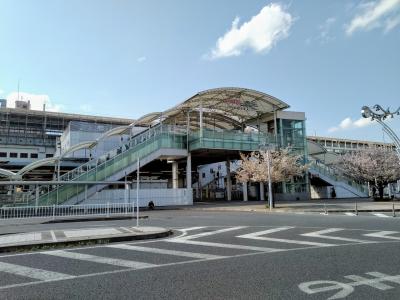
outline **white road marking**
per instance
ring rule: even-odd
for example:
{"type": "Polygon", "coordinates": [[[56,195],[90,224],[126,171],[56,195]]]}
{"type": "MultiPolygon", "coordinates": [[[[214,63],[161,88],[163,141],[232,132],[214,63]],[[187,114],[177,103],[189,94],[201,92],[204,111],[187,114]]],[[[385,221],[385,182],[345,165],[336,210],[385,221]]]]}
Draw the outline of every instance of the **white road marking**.
{"type": "Polygon", "coordinates": [[[302,234],[301,235],[303,236],[328,239],[334,240],[338,240],[350,242],[363,243],[372,243],[371,241],[356,239],[342,237],[334,236],[326,236],[325,234],[331,233],[334,232],[342,231],[345,229],[337,228],[331,228],[323,230],[308,233],[302,234]]]}
{"type": "Polygon", "coordinates": [[[242,238],[258,240],[269,241],[287,243],[304,245],[317,246],[322,247],[335,246],[332,244],[322,243],[305,241],[288,239],[274,238],[267,237],[263,236],[269,234],[290,229],[295,227],[286,226],[284,227],[280,227],[252,233],[238,236],[236,237],[242,238]]]}
{"type": "Polygon", "coordinates": [[[189,239],[193,239],[201,237],[209,236],[214,235],[221,233],[237,230],[244,228],[246,228],[246,226],[239,226],[235,227],[231,227],[218,230],[208,232],[204,232],[197,234],[193,235],[185,236],[179,239],[185,239],[185,240],[189,239]]]}
{"type": "Polygon", "coordinates": [[[55,279],[56,280],[60,280],[73,278],[76,276],[56,272],[48,271],[42,269],[32,268],[24,266],[13,264],[2,262],[0,262],[0,272],[4,272],[16,275],[27,277],[34,279],[46,281],[55,279]]]}
{"type": "Polygon", "coordinates": [[[203,226],[199,226],[197,227],[192,227],[180,229],[182,231],[186,231],[184,232],[188,231],[192,231],[202,229],[207,227],[203,226]]]}
{"type": "Polygon", "coordinates": [[[42,254],[51,255],[59,257],[67,258],[85,261],[93,262],[97,263],[106,264],[135,269],[140,269],[152,267],[156,265],[152,264],[134,261],[103,257],[92,255],[79,253],[75,252],[71,252],[60,250],[54,250],[56,251],[42,252],[42,254]]]}
{"type": "Polygon", "coordinates": [[[131,245],[123,244],[116,244],[114,245],[108,245],[106,246],[112,248],[121,249],[139,251],[158,254],[163,254],[177,256],[178,256],[201,259],[218,259],[226,256],[223,256],[215,255],[198,253],[182,251],[164,249],[145,247],[131,245]]]}
{"type": "Polygon", "coordinates": [[[400,275],[393,276],[384,274],[379,272],[367,272],[366,274],[374,278],[367,278],[362,276],[356,275],[348,275],[343,277],[346,278],[346,283],[340,282],[341,281],[321,280],[306,282],[304,282],[298,285],[299,289],[304,292],[310,295],[313,294],[331,291],[339,291],[327,299],[340,299],[344,298],[348,296],[355,291],[355,287],[363,286],[367,286],[373,288],[384,291],[395,288],[387,283],[391,283],[400,284],[400,275]],[[347,280],[353,280],[350,282],[347,280]]]}
{"type": "Polygon", "coordinates": [[[366,234],[363,235],[365,236],[374,237],[383,238],[387,239],[400,240],[400,237],[389,236],[387,235],[393,234],[400,233],[396,231],[379,231],[381,232],[377,232],[366,234]]]}
{"type": "Polygon", "coordinates": [[[389,216],[382,213],[371,213],[374,215],[378,217],[385,217],[383,218],[388,217],[389,217],[389,216]]]}
{"type": "Polygon", "coordinates": [[[57,242],[57,239],[53,230],[51,230],[50,233],[53,241],[56,242],[57,242]]]}
{"type": "Polygon", "coordinates": [[[169,239],[164,241],[166,242],[179,243],[193,245],[205,246],[221,248],[235,249],[244,250],[256,251],[267,252],[276,252],[284,250],[286,249],[282,249],[271,248],[252,246],[233,244],[218,243],[212,242],[199,241],[195,241],[187,239],[178,238],[176,239],[169,239]]]}
{"type": "Polygon", "coordinates": [[[345,215],[350,216],[356,216],[356,214],[354,213],[349,212],[345,212],[345,215]]]}

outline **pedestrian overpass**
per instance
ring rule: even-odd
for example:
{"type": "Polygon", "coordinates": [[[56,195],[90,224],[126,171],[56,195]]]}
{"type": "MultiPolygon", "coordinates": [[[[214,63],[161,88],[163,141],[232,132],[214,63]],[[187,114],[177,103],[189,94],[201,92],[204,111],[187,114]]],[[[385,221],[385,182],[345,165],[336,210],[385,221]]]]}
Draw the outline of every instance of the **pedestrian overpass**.
{"type": "MultiPolygon", "coordinates": [[[[36,198],[36,204],[42,205],[83,203],[109,186],[106,182],[121,181],[121,185],[126,184],[124,180],[128,176],[134,178],[139,166],[141,175],[151,176],[159,173],[171,174],[171,189],[185,189],[192,196],[192,185],[195,180],[197,167],[208,163],[234,160],[239,159],[240,152],[251,152],[267,146],[282,147],[291,147],[298,153],[306,155],[305,113],[287,112],[288,104],[272,96],[255,90],[240,88],[219,88],[200,92],[181,103],[165,111],[148,114],[136,120],[130,127],[139,127],[143,130],[138,134],[131,134],[129,139],[101,157],[94,158],[76,168],[58,176],[57,182],[36,198]]],[[[303,181],[290,179],[279,188],[282,195],[296,196],[307,193],[306,175],[303,181]]],[[[226,178],[226,199],[231,200],[232,178],[230,172],[226,178]]],[[[243,194],[247,195],[247,183],[242,186],[243,194]]]]}

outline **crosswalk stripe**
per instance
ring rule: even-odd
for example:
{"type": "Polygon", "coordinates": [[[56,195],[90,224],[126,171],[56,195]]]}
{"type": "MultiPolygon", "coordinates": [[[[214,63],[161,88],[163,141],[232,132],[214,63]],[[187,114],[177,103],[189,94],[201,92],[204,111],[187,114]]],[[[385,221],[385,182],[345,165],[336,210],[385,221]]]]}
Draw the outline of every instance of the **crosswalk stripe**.
{"type": "Polygon", "coordinates": [[[51,255],[59,257],[74,259],[79,260],[92,262],[112,265],[130,268],[137,269],[149,268],[157,265],[153,264],[145,263],[135,261],[110,258],[74,252],[70,252],[61,250],[56,250],[54,251],[42,252],[42,254],[51,255]]]}
{"type": "Polygon", "coordinates": [[[274,238],[262,236],[263,235],[264,235],[290,229],[294,227],[286,226],[284,227],[280,227],[252,233],[238,236],[236,237],[242,238],[258,240],[269,241],[286,243],[303,245],[318,246],[322,247],[335,246],[332,244],[322,243],[305,241],[289,239],[274,238]]]}
{"type": "Polygon", "coordinates": [[[192,227],[180,229],[182,231],[192,231],[202,229],[206,227],[204,226],[199,226],[195,227],[192,227]]]}
{"type": "Polygon", "coordinates": [[[205,246],[221,248],[233,249],[246,250],[254,251],[269,252],[276,252],[281,251],[286,249],[269,248],[263,247],[252,246],[233,244],[217,243],[213,242],[197,241],[189,240],[178,238],[175,239],[169,239],[164,241],[166,242],[179,243],[192,245],[205,246]]]}
{"type": "Polygon", "coordinates": [[[115,245],[109,245],[106,247],[121,249],[139,251],[158,254],[163,254],[177,256],[178,256],[201,259],[215,259],[224,258],[225,256],[207,254],[190,252],[173,250],[155,248],[136,246],[124,244],[117,244],[115,245]]]}
{"type": "Polygon", "coordinates": [[[371,241],[356,239],[349,238],[334,236],[326,236],[325,234],[341,231],[345,230],[344,229],[338,228],[331,228],[327,229],[318,231],[301,234],[303,236],[318,238],[322,238],[327,239],[345,241],[349,242],[364,243],[368,243],[371,241]]]}
{"type": "Polygon", "coordinates": [[[28,277],[34,279],[45,281],[52,280],[58,280],[74,278],[75,276],[41,269],[34,268],[13,264],[2,262],[0,262],[0,272],[3,272],[21,276],[28,277]]]}
{"type": "Polygon", "coordinates": [[[389,217],[389,216],[382,213],[371,213],[374,215],[378,217],[389,217]]]}
{"type": "Polygon", "coordinates": [[[356,216],[356,214],[354,213],[349,212],[345,212],[345,215],[350,216],[356,216]]]}
{"type": "Polygon", "coordinates": [[[218,230],[207,232],[203,232],[198,234],[181,237],[180,239],[193,239],[201,237],[209,236],[221,233],[237,230],[244,228],[246,228],[246,226],[239,226],[235,227],[231,227],[218,230]]]}
{"type": "Polygon", "coordinates": [[[387,235],[393,234],[400,233],[396,231],[379,231],[381,232],[377,232],[366,234],[363,235],[365,236],[374,237],[383,238],[387,239],[400,240],[400,237],[390,236],[387,235]]]}

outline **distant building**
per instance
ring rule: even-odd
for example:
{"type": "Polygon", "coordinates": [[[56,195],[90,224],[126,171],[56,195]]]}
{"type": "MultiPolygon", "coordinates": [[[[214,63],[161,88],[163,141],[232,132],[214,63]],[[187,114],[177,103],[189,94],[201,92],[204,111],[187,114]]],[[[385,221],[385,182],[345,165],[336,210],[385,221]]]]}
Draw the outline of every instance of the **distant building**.
{"type": "Polygon", "coordinates": [[[371,141],[359,140],[347,139],[332,137],[308,136],[307,139],[317,143],[324,147],[328,152],[334,152],[332,153],[342,154],[346,152],[369,148],[374,148],[372,147],[378,148],[395,149],[394,144],[390,143],[377,142],[371,141]]]}
{"type": "Polygon", "coordinates": [[[7,106],[7,100],[5,99],[0,99],[0,108],[6,108],[7,106]]]}
{"type": "Polygon", "coordinates": [[[28,101],[18,100],[16,101],[15,102],[15,108],[20,109],[24,109],[29,110],[31,109],[31,105],[29,99],[28,101]]]}
{"type": "Polygon", "coordinates": [[[15,171],[36,160],[51,157],[56,153],[57,148],[60,148],[60,138],[71,122],[84,122],[90,124],[102,124],[108,127],[127,125],[134,121],[130,119],[94,116],[53,112],[16,108],[8,108],[0,106],[0,168],[10,169],[15,171]]]}

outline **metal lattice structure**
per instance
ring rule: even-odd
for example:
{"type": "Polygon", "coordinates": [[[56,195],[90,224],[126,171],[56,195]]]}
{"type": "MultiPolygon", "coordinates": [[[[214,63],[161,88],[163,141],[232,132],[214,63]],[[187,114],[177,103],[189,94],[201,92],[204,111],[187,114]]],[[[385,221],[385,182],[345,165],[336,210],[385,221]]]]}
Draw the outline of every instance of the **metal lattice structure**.
{"type": "Polygon", "coordinates": [[[383,121],[388,118],[392,118],[396,115],[400,115],[400,107],[396,110],[392,112],[391,112],[389,108],[385,110],[383,107],[377,104],[372,107],[372,109],[367,106],[363,106],[361,112],[362,116],[365,118],[371,118],[372,121],[375,120],[382,126],[385,133],[391,138],[394,143],[396,147],[396,151],[400,159],[400,139],[397,135],[397,134],[383,121]]]}

